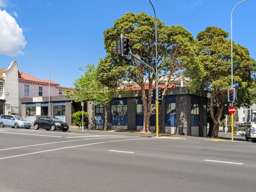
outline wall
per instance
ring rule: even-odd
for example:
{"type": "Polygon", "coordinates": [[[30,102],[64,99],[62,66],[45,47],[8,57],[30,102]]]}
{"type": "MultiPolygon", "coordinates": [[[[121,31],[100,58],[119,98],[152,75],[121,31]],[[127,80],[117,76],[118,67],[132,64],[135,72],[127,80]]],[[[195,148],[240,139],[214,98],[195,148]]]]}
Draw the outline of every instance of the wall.
{"type": "MultiPolygon", "coordinates": [[[[32,83],[28,83],[20,81],[19,86],[20,98],[26,97],[24,91],[24,87],[25,85],[29,85],[30,86],[29,95],[28,97],[39,97],[39,87],[43,87],[43,96],[45,97],[49,96],[49,86],[47,85],[43,85],[32,83]]],[[[56,86],[51,86],[50,89],[50,95],[53,96],[58,96],[59,94],[59,88],[56,86]]]]}
{"type": "Polygon", "coordinates": [[[6,99],[5,112],[6,114],[10,113],[14,113],[18,114],[19,112],[19,92],[18,73],[18,67],[16,62],[12,62],[10,66],[8,68],[4,76],[5,81],[4,85],[5,99],[6,99]]]}

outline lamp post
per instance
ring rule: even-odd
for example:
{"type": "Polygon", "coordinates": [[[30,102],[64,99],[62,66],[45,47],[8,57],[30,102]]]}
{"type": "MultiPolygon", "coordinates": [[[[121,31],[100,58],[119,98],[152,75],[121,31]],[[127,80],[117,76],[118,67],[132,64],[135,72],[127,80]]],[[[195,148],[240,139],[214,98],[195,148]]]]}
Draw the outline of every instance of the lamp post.
{"type": "MultiPolygon", "coordinates": [[[[237,2],[233,7],[231,11],[230,18],[230,29],[231,45],[231,54],[230,52],[231,60],[231,89],[234,89],[234,73],[233,56],[233,19],[234,13],[239,6],[243,3],[247,1],[248,0],[241,0],[237,2]]],[[[231,114],[231,125],[232,137],[232,141],[234,141],[234,114],[231,114]]],[[[232,101],[231,104],[232,107],[234,105],[234,101],[232,101]]]]}
{"type": "Polygon", "coordinates": [[[159,84],[158,69],[158,32],[157,19],[156,10],[154,5],[152,1],[153,0],[149,0],[149,2],[153,10],[154,14],[154,22],[155,40],[155,78],[156,96],[155,101],[156,119],[156,136],[159,137],[159,89],[158,82],[159,84]]]}

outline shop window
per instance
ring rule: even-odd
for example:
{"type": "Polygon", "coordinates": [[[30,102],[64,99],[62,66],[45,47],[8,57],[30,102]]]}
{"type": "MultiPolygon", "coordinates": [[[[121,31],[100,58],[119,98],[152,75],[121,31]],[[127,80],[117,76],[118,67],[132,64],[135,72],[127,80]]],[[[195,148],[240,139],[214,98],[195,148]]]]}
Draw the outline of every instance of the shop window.
{"type": "Polygon", "coordinates": [[[54,105],[53,108],[53,115],[56,116],[65,116],[65,105],[54,105]]]}
{"type": "Polygon", "coordinates": [[[30,105],[26,106],[26,116],[36,116],[36,106],[34,105],[30,105]]]}
{"type": "Polygon", "coordinates": [[[112,124],[115,125],[119,125],[123,126],[127,125],[128,122],[126,121],[128,120],[127,113],[127,105],[112,105],[111,109],[112,119],[112,124]]]}
{"type": "Polygon", "coordinates": [[[192,104],[191,109],[191,125],[194,126],[199,126],[200,121],[199,114],[199,104],[192,104]]]}
{"type": "Polygon", "coordinates": [[[175,127],[176,125],[176,103],[169,103],[167,104],[166,113],[166,125],[171,127],[175,127]]]}

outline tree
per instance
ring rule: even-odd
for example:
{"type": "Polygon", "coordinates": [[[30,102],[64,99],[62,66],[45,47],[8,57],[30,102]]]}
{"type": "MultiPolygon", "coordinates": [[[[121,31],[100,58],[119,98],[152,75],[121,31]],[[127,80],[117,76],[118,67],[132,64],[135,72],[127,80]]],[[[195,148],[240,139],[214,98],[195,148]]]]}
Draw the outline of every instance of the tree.
{"type": "MultiPolygon", "coordinates": [[[[190,86],[192,90],[201,92],[206,91],[210,92],[210,102],[209,106],[210,110],[210,116],[213,123],[210,127],[209,136],[214,137],[218,136],[219,127],[223,118],[223,112],[224,106],[227,101],[227,91],[230,87],[231,82],[230,71],[230,41],[228,38],[228,33],[221,29],[216,27],[208,27],[197,35],[196,40],[196,56],[195,58],[188,67],[187,75],[192,79],[190,86]]],[[[250,56],[249,51],[244,47],[238,44],[234,43],[234,80],[237,85],[238,83],[238,99],[236,103],[237,106],[247,105],[250,104],[251,99],[250,88],[252,84],[251,73],[254,65],[254,61],[250,56]]]]}
{"type": "MultiPolygon", "coordinates": [[[[128,37],[133,54],[138,56],[145,62],[151,66],[154,67],[156,63],[155,55],[154,36],[154,18],[143,13],[137,14],[131,13],[127,13],[116,21],[113,27],[105,31],[104,38],[105,36],[105,46],[107,54],[106,58],[100,62],[99,69],[99,79],[101,83],[110,87],[116,88],[124,81],[128,81],[132,83],[136,83],[141,89],[141,93],[144,115],[144,122],[143,131],[148,133],[150,125],[150,119],[152,112],[152,99],[155,86],[155,73],[148,67],[139,62],[132,62],[122,58],[116,53],[117,39],[123,34],[128,37]]],[[[159,70],[161,75],[168,75],[169,79],[178,70],[176,68],[171,71],[172,65],[181,65],[183,62],[182,54],[184,55],[185,49],[183,45],[193,40],[192,35],[182,27],[169,27],[165,25],[159,20],[157,20],[158,30],[158,40],[159,42],[157,63],[161,63],[158,70],[159,70]],[[172,52],[172,58],[170,55],[172,52]]]]}
{"type": "Polygon", "coordinates": [[[97,78],[98,70],[96,66],[92,65],[88,65],[86,70],[84,74],[77,80],[74,82],[75,89],[74,91],[67,93],[67,96],[78,102],[87,101],[93,101],[104,106],[104,130],[107,130],[109,127],[108,122],[108,107],[111,100],[115,91],[112,89],[100,83],[97,78]]]}

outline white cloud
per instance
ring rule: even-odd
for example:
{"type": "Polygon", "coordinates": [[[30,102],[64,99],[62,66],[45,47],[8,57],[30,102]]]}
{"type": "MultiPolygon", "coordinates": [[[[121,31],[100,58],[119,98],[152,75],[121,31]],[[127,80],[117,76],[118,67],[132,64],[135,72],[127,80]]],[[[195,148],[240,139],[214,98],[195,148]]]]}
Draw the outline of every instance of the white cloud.
{"type": "Polygon", "coordinates": [[[5,55],[12,56],[16,55],[21,52],[24,47],[25,49],[25,47],[27,43],[23,34],[23,32],[22,30],[17,23],[14,17],[13,17],[4,10],[0,10],[0,55],[5,55]]]}
{"type": "Polygon", "coordinates": [[[7,4],[6,0],[0,0],[0,8],[4,8],[8,5],[7,4]]]}

